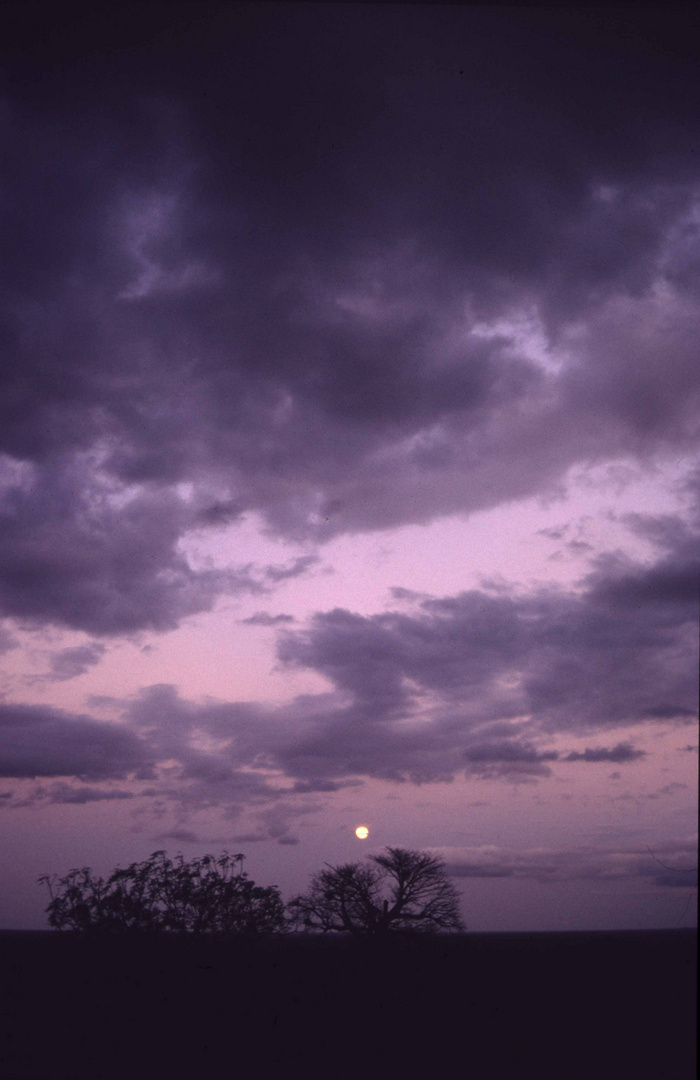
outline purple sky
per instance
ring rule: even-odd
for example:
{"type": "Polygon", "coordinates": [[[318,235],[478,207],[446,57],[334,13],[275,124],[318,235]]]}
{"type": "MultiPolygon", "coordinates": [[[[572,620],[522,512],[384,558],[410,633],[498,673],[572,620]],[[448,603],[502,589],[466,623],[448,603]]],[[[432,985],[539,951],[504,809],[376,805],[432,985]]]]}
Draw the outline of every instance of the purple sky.
{"type": "Polygon", "coordinates": [[[429,848],[444,855],[470,930],[633,928],[691,925],[696,921],[698,564],[700,521],[700,95],[697,14],[686,8],[553,10],[386,5],[148,4],[78,8],[22,4],[6,16],[1,60],[0,461],[0,928],[45,927],[39,875],[89,864],[101,874],[165,847],[170,853],[245,852],[248,873],[291,897],[318,868],[395,846],[429,848]]]}

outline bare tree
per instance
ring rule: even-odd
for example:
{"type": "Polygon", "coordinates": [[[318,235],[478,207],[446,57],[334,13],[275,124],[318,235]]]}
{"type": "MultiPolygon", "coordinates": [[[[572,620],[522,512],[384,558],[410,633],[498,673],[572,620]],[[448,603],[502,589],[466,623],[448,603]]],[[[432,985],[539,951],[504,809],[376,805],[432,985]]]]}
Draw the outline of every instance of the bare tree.
{"type": "Polygon", "coordinates": [[[38,880],[49,888],[50,900],[47,910],[49,924],[55,929],[102,933],[156,932],[241,934],[277,932],[286,929],[284,906],[277,887],[258,887],[242,870],[243,855],[204,856],[187,863],[180,854],[174,862],[162,851],[156,851],[147,860],[114,871],[106,881],[93,875],[89,868],[71,870],[64,878],[46,875],[38,880]]]}
{"type": "Polygon", "coordinates": [[[354,863],[328,867],[314,876],[308,893],[294,898],[287,907],[294,925],[307,930],[345,932],[353,934],[382,934],[392,931],[414,932],[463,931],[465,927],[460,916],[458,894],[446,877],[443,860],[432,853],[388,847],[383,854],[370,857],[371,866],[354,863]]]}

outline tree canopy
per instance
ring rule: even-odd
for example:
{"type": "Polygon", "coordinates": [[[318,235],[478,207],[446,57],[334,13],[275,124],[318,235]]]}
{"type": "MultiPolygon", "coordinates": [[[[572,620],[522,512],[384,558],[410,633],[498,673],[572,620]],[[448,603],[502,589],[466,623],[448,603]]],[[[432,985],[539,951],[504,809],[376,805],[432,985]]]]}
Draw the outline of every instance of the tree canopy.
{"type": "Polygon", "coordinates": [[[46,909],[50,926],[55,929],[106,934],[131,933],[256,934],[290,930],[382,935],[388,932],[464,931],[457,892],[446,876],[443,859],[429,852],[387,847],[382,854],[370,856],[368,862],[329,866],[313,876],[309,891],[284,905],[277,886],[259,887],[242,871],[243,854],[206,855],[187,862],[181,854],[171,861],[165,851],[156,851],[147,859],[113,871],[105,880],[88,868],[72,869],[66,876],[45,875],[38,880],[49,888],[50,901],[46,909]]]}
{"type": "Polygon", "coordinates": [[[242,870],[243,855],[204,856],[188,862],[180,855],[172,862],[165,851],[156,851],[146,860],[115,871],[105,880],[92,874],[91,868],[74,869],[62,878],[46,875],[38,880],[48,886],[51,899],[46,910],[50,926],[56,929],[99,933],[152,932],[243,934],[278,932],[286,928],[284,905],[277,887],[258,887],[242,870]]]}
{"type": "Polygon", "coordinates": [[[446,877],[443,860],[432,853],[387,847],[383,854],[369,857],[371,865],[355,863],[327,867],[313,877],[308,893],[294,898],[288,906],[293,922],[301,929],[325,932],[334,931],[355,934],[382,934],[390,931],[417,932],[462,931],[465,927],[460,916],[458,894],[446,877]]]}

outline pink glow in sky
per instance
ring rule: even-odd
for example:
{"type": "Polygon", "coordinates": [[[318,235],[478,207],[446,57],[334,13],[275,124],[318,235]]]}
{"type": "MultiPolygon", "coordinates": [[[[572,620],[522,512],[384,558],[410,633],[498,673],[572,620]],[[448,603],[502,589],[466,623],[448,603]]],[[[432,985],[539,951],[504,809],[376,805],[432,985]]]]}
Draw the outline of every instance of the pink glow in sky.
{"type": "Polygon", "coordinates": [[[116,25],[109,12],[6,57],[1,113],[9,159],[4,181],[0,425],[0,833],[0,928],[45,927],[39,875],[89,865],[103,873],[163,848],[188,855],[243,850],[250,875],[291,895],[323,864],[362,858],[391,844],[442,853],[472,930],[626,928],[692,925],[696,916],[700,321],[698,84],[683,28],[629,11],[633,32],[610,40],[592,14],[391,5],[193,5],[171,25],[146,3],[144,18],[116,25]]]}

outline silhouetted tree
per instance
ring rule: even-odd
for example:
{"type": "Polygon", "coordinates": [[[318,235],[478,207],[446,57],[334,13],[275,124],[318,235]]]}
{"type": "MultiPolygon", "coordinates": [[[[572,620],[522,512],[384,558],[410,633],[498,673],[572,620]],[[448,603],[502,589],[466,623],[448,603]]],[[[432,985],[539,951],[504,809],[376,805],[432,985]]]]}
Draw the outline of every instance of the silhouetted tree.
{"type": "Polygon", "coordinates": [[[296,927],[324,932],[335,931],[356,934],[381,934],[391,931],[415,932],[460,931],[465,929],[459,911],[458,893],[446,878],[443,859],[426,852],[387,847],[384,854],[370,857],[372,866],[353,863],[329,867],[313,876],[309,893],[294,898],[288,906],[291,921],[296,927]]]}
{"type": "Polygon", "coordinates": [[[38,880],[47,885],[51,898],[46,910],[50,926],[56,929],[99,933],[158,932],[241,934],[280,932],[286,928],[284,905],[277,887],[258,887],[242,870],[243,855],[224,853],[219,859],[209,854],[187,863],[180,854],[173,863],[164,851],[156,851],[147,860],[114,871],[106,881],[93,875],[90,868],[74,869],[62,878],[46,875],[38,880]]]}

